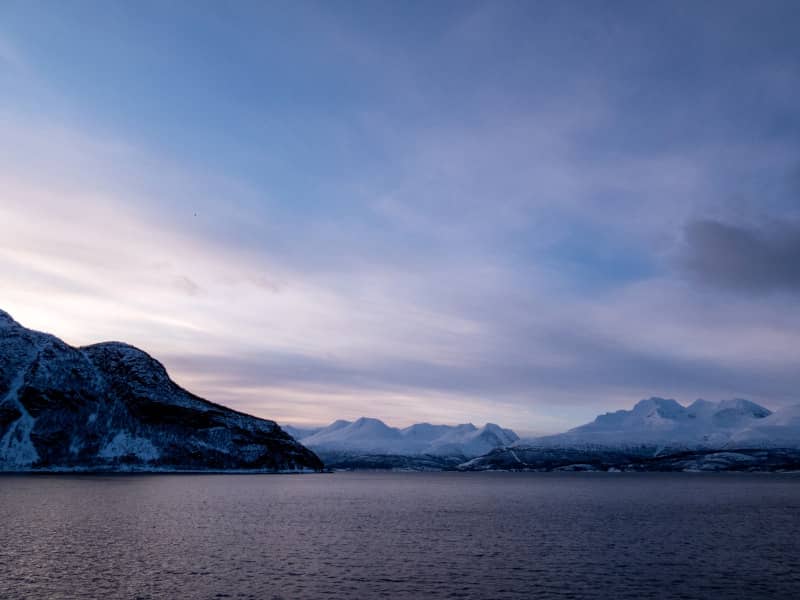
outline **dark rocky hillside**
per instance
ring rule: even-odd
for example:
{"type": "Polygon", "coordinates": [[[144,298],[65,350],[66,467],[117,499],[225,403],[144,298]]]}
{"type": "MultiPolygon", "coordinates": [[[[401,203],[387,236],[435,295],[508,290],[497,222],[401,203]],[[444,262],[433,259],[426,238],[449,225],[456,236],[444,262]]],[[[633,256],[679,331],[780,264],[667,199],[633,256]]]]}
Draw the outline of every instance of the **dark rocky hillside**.
{"type": "Polygon", "coordinates": [[[0,310],[0,471],[59,470],[119,470],[142,471],[177,470],[235,470],[280,471],[321,470],[321,459],[282,430],[275,422],[250,416],[207,401],[184,390],[171,380],[162,364],[144,352],[125,343],[107,342],[75,349],[54,336],[26,329],[0,310]]]}

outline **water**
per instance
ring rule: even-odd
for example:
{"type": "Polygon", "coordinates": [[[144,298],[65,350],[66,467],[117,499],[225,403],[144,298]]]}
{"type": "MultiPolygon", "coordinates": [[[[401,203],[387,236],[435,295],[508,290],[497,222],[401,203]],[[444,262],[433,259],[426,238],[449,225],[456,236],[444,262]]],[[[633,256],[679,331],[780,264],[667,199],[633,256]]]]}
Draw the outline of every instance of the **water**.
{"type": "Polygon", "coordinates": [[[800,598],[800,477],[784,475],[683,474],[345,473],[295,476],[194,475],[122,476],[0,476],[0,598],[385,598],[743,598],[800,598]]]}

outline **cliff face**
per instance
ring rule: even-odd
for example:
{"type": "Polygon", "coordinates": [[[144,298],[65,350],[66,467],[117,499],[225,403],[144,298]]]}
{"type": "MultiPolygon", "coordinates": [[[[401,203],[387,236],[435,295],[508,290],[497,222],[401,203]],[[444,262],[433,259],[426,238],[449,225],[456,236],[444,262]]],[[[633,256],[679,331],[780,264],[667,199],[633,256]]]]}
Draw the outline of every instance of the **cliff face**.
{"type": "Polygon", "coordinates": [[[57,470],[229,470],[240,469],[266,471],[319,470],[323,466],[318,457],[287,434],[275,422],[250,416],[207,401],[184,390],[170,379],[162,364],[144,352],[124,343],[108,342],[75,349],[54,336],[26,329],[0,310],[0,471],[57,470]]]}

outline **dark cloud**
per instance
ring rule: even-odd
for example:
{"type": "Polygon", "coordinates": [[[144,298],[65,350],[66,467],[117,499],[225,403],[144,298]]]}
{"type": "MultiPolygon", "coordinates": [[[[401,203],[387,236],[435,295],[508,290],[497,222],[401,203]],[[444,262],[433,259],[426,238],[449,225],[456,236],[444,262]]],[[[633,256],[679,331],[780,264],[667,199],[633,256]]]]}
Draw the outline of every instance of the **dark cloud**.
{"type": "Polygon", "coordinates": [[[774,223],[768,226],[750,227],[729,224],[713,220],[696,220],[686,227],[686,247],[680,261],[681,266],[691,278],[702,283],[718,287],[757,293],[766,293],[783,291],[800,292],[800,223],[774,223]]]}

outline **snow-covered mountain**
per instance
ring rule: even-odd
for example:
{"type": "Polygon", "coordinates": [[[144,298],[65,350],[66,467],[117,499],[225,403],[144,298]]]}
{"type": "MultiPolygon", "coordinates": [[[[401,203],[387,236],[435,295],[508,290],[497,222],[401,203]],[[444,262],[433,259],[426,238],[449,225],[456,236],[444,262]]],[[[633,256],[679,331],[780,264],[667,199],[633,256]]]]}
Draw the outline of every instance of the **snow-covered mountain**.
{"type": "Polygon", "coordinates": [[[790,471],[800,469],[800,404],[773,412],[751,401],[738,399],[713,402],[699,399],[688,406],[664,398],[650,398],[639,402],[630,410],[622,410],[598,416],[594,421],[561,434],[520,441],[510,447],[497,449],[456,466],[462,470],[628,470],[642,471],[767,470],[790,471]]]}
{"type": "Polygon", "coordinates": [[[353,422],[340,420],[300,438],[302,443],[320,453],[333,453],[412,456],[425,455],[475,457],[496,448],[511,445],[519,439],[513,431],[488,423],[480,428],[470,424],[452,426],[421,423],[402,429],[391,427],[377,419],[363,417],[353,422]]]}
{"type": "Polygon", "coordinates": [[[283,431],[274,422],[247,415],[207,401],[186,391],[172,381],[161,363],[135,347],[120,342],[110,342],[75,348],[51,335],[26,329],[0,309],[0,471],[48,469],[65,470],[162,470],[251,469],[263,471],[321,469],[322,464],[318,457],[283,431]]]}
{"type": "Polygon", "coordinates": [[[698,400],[685,407],[675,400],[654,397],[639,402],[630,410],[621,410],[600,415],[592,422],[560,434],[527,440],[522,445],[557,447],[573,447],[596,446],[619,448],[630,448],[644,446],[679,449],[724,448],[739,434],[764,422],[772,415],[771,411],[748,400],[736,399],[717,402],[698,400]]]}

